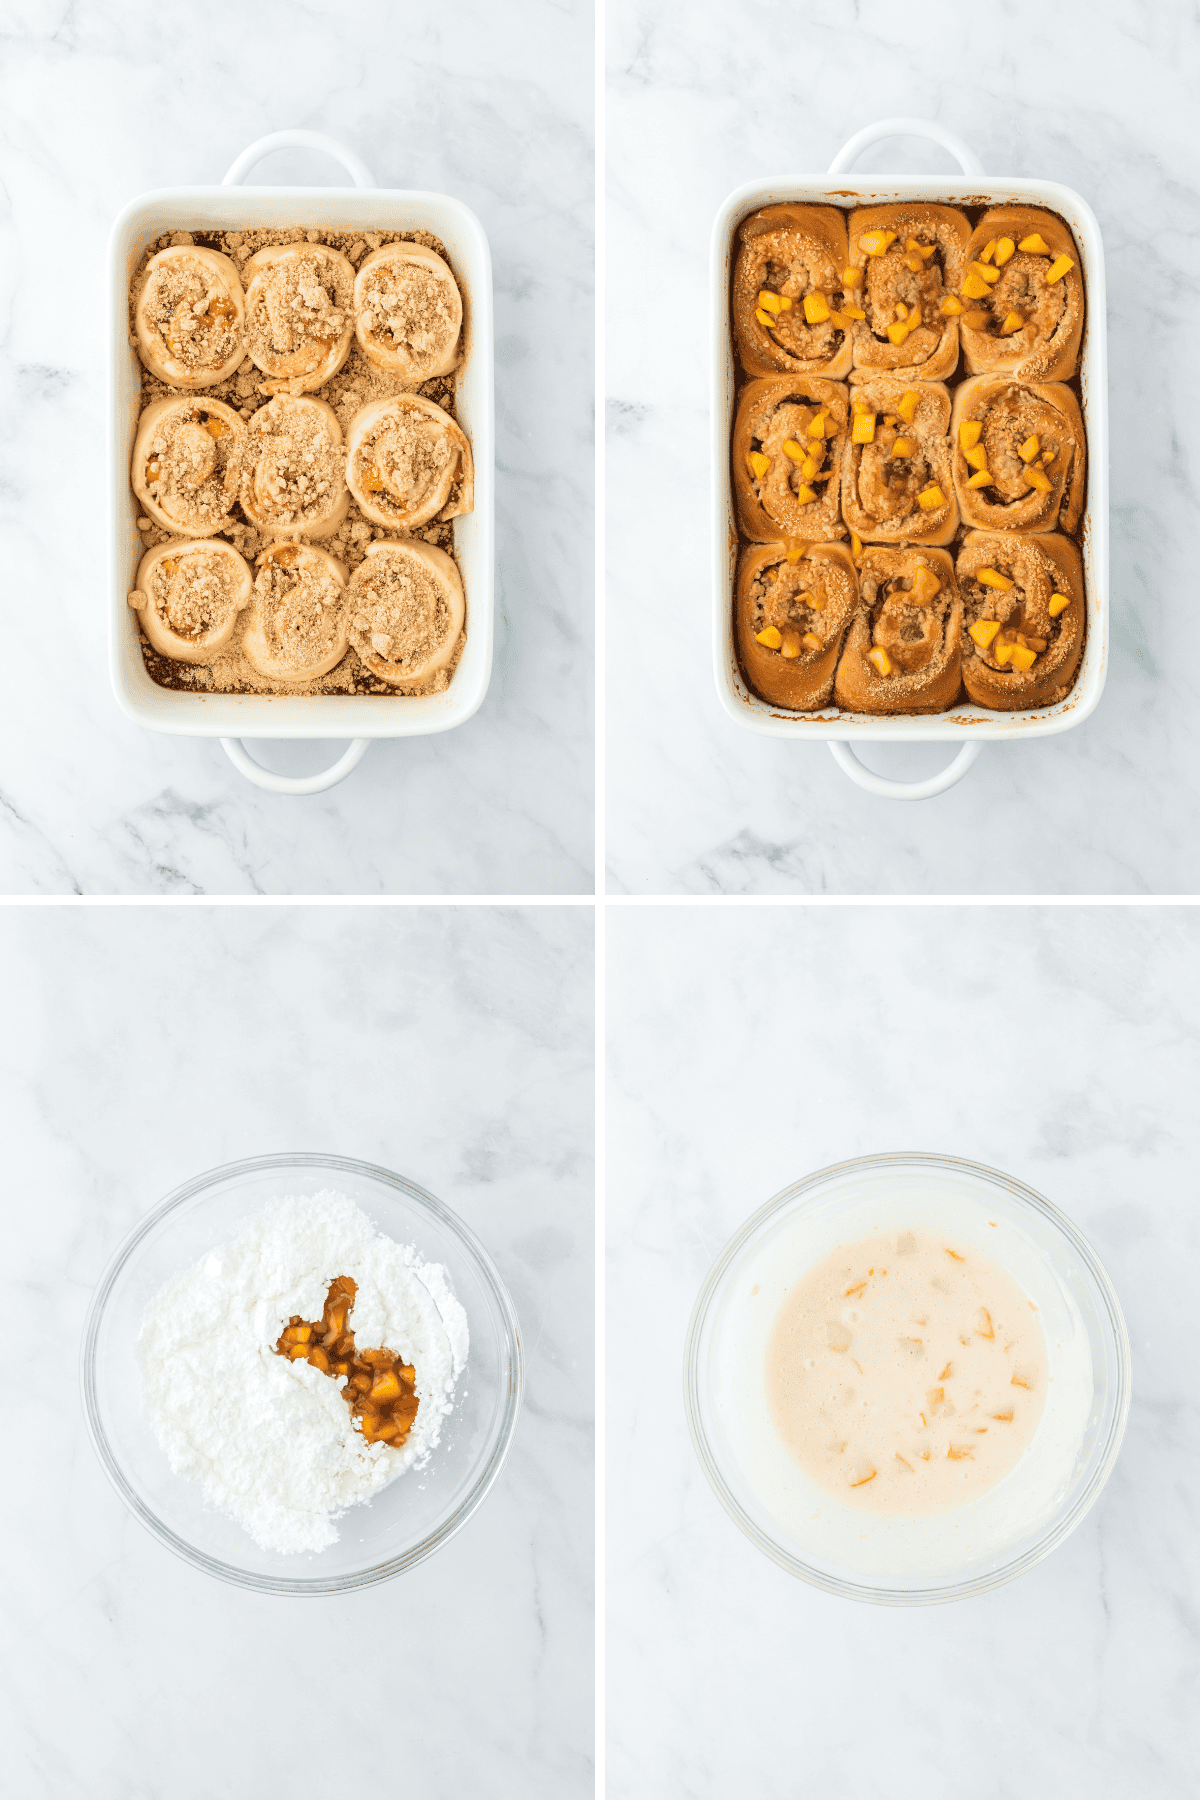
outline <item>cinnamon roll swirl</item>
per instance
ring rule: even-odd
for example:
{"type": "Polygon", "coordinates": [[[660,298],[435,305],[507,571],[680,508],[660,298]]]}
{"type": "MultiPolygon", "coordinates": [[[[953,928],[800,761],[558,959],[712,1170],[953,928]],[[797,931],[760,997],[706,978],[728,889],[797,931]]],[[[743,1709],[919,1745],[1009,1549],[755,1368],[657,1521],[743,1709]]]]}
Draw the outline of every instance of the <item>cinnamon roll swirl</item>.
{"type": "Polygon", "coordinates": [[[135,439],[130,482],[143,509],[158,524],[174,534],[204,539],[223,528],[237,498],[239,460],[247,431],[238,413],[222,401],[192,397],[173,397],[154,402],[142,414],[135,439]]]}
{"type": "Polygon", "coordinates": [[[302,685],[331,671],[347,652],[346,566],[319,548],[293,543],[279,543],[271,545],[258,559],[252,606],[242,641],[243,655],[259,674],[288,685],[302,685]]]}
{"type": "Polygon", "coordinates": [[[1084,294],[1077,247],[1068,229],[1050,212],[1027,206],[1012,205],[989,209],[973,233],[968,248],[967,273],[960,291],[964,307],[960,322],[965,364],[970,375],[1002,374],[1028,382],[1065,381],[1075,374],[1084,321],[1084,294]]]}
{"type": "Polygon", "coordinates": [[[848,711],[873,714],[928,713],[948,709],[960,694],[962,673],[961,633],[963,610],[950,555],[941,549],[899,549],[869,545],[863,549],[859,573],[862,601],[849,633],[835,679],[835,703],[848,711]]]}
{"type": "Polygon", "coordinates": [[[137,588],[128,598],[152,647],[166,658],[194,664],[208,663],[232,638],[239,614],[249,603],[253,592],[253,575],[241,555],[229,544],[220,540],[184,540],[161,545],[145,554],[138,569],[137,588]]]}
{"type": "Polygon", "coordinates": [[[854,336],[865,316],[858,295],[858,270],[849,270],[846,215],[835,207],[788,203],[760,208],[740,224],[732,287],[733,324],[740,363],[748,374],[765,377],[781,373],[818,375],[830,379],[844,379],[852,368],[854,336]]]}
{"type": "Polygon", "coordinates": [[[332,535],[345,517],[350,503],[345,484],[345,451],[338,419],[328,403],[311,397],[278,395],[253,414],[246,428],[240,463],[240,501],[247,518],[265,536],[318,539],[332,535]]]}
{"type": "Polygon", "coordinates": [[[741,396],[734,424],[732,448],[733,483],[742,533],[754,542],[825,542],[846,536],[838,505],[839,470],[847,433],[848,395],[844,385],[811,377],[794,376],[750,381],[741,396]]]}
{"type": "Polygon", "coordinates": [[[269,393],[301,394],[320,387],[340,370],[348,356],[354,332],[353,300],[355,276],[353,265],[339,252],[325,245],[304,242],[271,246],[258,251],[245,265],[248,278],[245,308],[246,351],[252,361],[268,378],[264,385],[269,393]]]}
{"type": "Polygon", "coordinates": [[[1079,550],[1067,539],[1058,535],[971,531],[959,550],[956,571],[964,612],[962,679],[969,698],[981,706],[1000,711],[1045,707],[1062,699],[1074,683],[1082,652],[1085,628],[1084,578],[1079,550]]]}
{"type": "Polygon", "coordinates": [[[455,421],[437,405],[414,394],[400,394],[369,405],[356,414],[349,427],[346,450],[346,481],[364,515],[375,523],[402,532],[412,531],[436,517],[444,520],[473,510],[473,465],[469,442],[455,421]]]}
{"type": "Polygon", "coordinates": [[[1085,495],[1086,437],[1079,404],[1070,388],[1061,383],[1021,384],[1004,377],[980,376],[966,380],[956,391],[951,420],[954,482],[964,523],[980,529],[1033,532],[1074,531],[1081,515],[1085,495]]]}
{"type": "Polygon", "coordinates": [[[778,544],[743,548],[739,559],[735,591],[735,621],[738,656],[749,687],[763,700],[794,710],[814,710],[829,704],[839,652],[860,597],[857,574],[847,547],[836,544],[804,545],[790,551],[778,544]]]}
{"type": "Polygon", "coordinates": [[[462,296],[450,266],[433,250],[403,239],[375,250],[363,261],[353,282],[354,331],[365,356],[377,367],[405,381],[419,383],[452,370],[456,363],[463,316],[462,296]]]}
{"type": "Polygon", "coordinates": [[[969,220],[958,209],[942,205],[910,202],[856,209],[848,216],[849,266],[859,275],[866,320],[855,339],[853,382],[871,379],[875,373],[886,372],[927,380],[943,380],[955,371],[958,358],[960,301],[957,297],[962,282],[971,230],[969,220]]]}
{"type": "Polygon", "coordinates": [[[957,529],[959,513],[952,476],[952,461],[948,436],[952,405],[947,388],[938,382],[911,382],[879,376],[851,390],[851,428],[842,455],[842,510],[846,525],[864,541],[942,544],[949,542],[957,529]]]}
{"type": "Polygon", "coordinates": [[[235,265],[226,255],[194,245],[180,245],[161,250],[150,259],[134,296],[134,327],[140,359],[148,370],[170,386],[192,390],[213,386],[235,373],[247,354],[243,338],[245,306],[241,282],[235,265]]]}
{"type": "Polygon", "coordinates": [[[423,682],[438,673],[452,660],[464,624],[465,602],[457,567],[447,553],[422,542],[375,541],[351,578],[348,592],[349,638],[364,665],[377,677],[398,686],[423,682]]]}

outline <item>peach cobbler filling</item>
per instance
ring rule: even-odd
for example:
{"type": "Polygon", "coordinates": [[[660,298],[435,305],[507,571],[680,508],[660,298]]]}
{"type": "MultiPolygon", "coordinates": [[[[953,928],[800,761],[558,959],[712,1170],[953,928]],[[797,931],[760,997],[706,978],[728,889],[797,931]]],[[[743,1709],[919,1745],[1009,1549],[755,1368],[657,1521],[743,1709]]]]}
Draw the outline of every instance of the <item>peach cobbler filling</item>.
{"type": "Polygon", "coordinates": [[[326,1375],[346,1378],[342,1393],[367,1442],[381,1441],[395,1448],[403,1443],[416,1419],[419,1403],[414,1391],[415,1369],[386,1348],[358,1350],[347,1320],[357,1294],[357,1283],[349,1277],[336,1277],[330,1284],[321,1321],[311,1322],[293,1315],[276,1343],[276,1352],[294,1361],[303,1359],[326,1375]]]}

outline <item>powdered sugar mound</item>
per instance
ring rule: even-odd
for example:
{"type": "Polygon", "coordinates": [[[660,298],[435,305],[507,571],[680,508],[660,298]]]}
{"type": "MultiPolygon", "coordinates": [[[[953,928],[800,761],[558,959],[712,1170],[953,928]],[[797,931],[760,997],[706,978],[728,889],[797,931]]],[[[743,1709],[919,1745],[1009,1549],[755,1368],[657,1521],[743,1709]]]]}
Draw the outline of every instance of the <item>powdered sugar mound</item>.
{"type": "Polygon", "coordinates": [[[280,1198],[254,1216],[231,1244],[219,1247],[163,1287],[145,1311],[137,1346],[143,1377],[142,1408],[175,1472],[201,1482],[207,1499],[233,1516],[262,1548],[285,1552],[319,1552],[339,1537],[332,1521],[350,1506],[370,1499],[411,1466],[423,1464],[436,1446],[469,1350],[466,1314],[450,1288],[446,1270],[376,1231],[365,1213],[343,1195],[326,1190],[314,1196],[280,1198]],[[418,1416],[402,1448],[364,1441],[340,1392],[345,1381],[275,1353],[275,1343],[292,1315],[319,1320],[330,1281],[348,1275],[359,1285],[349,1322],[360,1348],[385,1346],[414,1366],[418,1416]]]}

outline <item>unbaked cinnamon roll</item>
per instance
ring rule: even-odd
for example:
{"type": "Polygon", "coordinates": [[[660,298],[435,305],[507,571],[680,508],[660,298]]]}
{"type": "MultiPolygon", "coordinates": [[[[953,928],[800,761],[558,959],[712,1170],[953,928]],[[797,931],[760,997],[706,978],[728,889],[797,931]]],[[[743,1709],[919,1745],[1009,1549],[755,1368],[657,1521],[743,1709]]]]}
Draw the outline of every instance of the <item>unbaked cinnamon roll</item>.
{"type": "Polygon", "coordinates": [[[963,610],[949,553],[935,548],[903,549],[867,545],[862,554],[859,575],[862,599],[837,670],[834,694],[837,704],[850,712],[875,714],[942,712],[956,701],[961,687],[961,631],[963,610]]]}
{"type": "Polygon", "coordinates": [[[346,257],[328,246],[303,242],[263,248],[245,264],[248,278],[245,315],[246,349],[252,361],[268,378],[264,385],[269,393],[301,394],[320,387],[341,369],[348,355],[354,332],[353,301],[355,271],[346,257]]]}
{"type": "Polygon", "coordinates": [[[142,414],[135,439],[130,482],[143,509],[164,529],[183,536],[205,538],[223,528],[237,498],[239,460],[246,433],[240,415],[222,401],[183,396],[154,402],[142,414]]]}
{"type": "Polygon", "coordinates": [[[1003,711],[1050,706],[1063,698],[1074,683],[1082,652],[1085,629],[1084,577],[1079,551],[1069,539],[1053,534],[1023,535],[1018,533],[973,531],[966,536],[957,558],[956,573],[964,610],[963,681],[969,698],[981,706],[1003,711]]]}
{"type": "Polygon", "coordinates": [[[1080,407],[1072,390],[1063,383],[1021,384],[1004,377],[980,376],[965,381],[956,391],[951,420],[954,481],[964,523],[980,529],[1034,532],[1074,531],[1080,519],[1085,495],[1086,439],[1080,407]]]}
{"type": "Polygon", "coordinates": [[[258,559],[252,607],[241,643],[247,662],[262,675],[288,685],[302,685],[331,671],[347,652],[346,565],[309,544],[274,543],[258,559]]]}
{"type": "Polygon", "coordinates": [[[865,315],[858,296],[858,270],[848,270],[846,215],[836,207],[780,204],[759,209],[740,224],[732,290],[734,331],[741,365],[750,375],[808,374],[843,379],[852,367],[854,337],[865,315]]]}
{"type": "Polygon", "coordinates": [[[235,264],[223,254],[193,245],[179,245],[162,250],[150,259],[134,298],[134,324],[139,354],[145,367],[170,386],[193,390],[215,385],[234,373],[247,354],[243,338],[245,307],[242,286],[235,264]]]}
{"type": "Polygon", "coordinates": [[[880,376],[851,390],[851,428],[842,457],[842,513],[848,527],[864,541],[946,544],[953,537],[960,516],[952,478],[952,461],[948,435],[951,413],[950,395],[945,385],[880,376]]]}
{"type": "Polygon", "coordinates": [[[958,293],[962,281],[971,229],[968,218],[954,207],[906,201],[895,205],[857,208],[848,217],[849,266],[859,277],[866,322],[855,337],[853,381],[866,380],[881,371],[929,380],[941,380],[953,373],[958,361],[958,293]]]}
{"type": "Polygon", "coordinates": [[[405,381],[419,383],[452,370],[456,363],[463,316],[462,296],[449,265],[435,251],[409,241],[396,241],[369,254],[355,276],[353,296],[355,334],[366,357],[377,367],[405,381]]]}
{"type": "Polygon", "coordinates": [[[208,663],[232,638],[239,614],[250,602],[254,584],[250,569],[235,548],[220,540],[184,540],[161,545],[145,554],[139,566],[136,589],[128,598],[152,647],[166,658],[194,664],[208,663]]]}
{"type": "Polygon", "coordinates": [[[825,542],[846,536],[839,514],[838,495],[840,464],[847,431],[848,395],[844,385],[811,377],[794,377],[751,380],[743,392],[734,423],[732,447],[733,482],[739,518],[744,535],[755,542],[825,542]]]}
{"type": "Polygon", "coordinates": [[[1003,374],[1026,381],[1065,381],[1075,374],[1084,321],[1084,292],[1078,250],[1068,229],[1053,214],[1037,208],[1013,205],[989,209],[975,230],[969,243],[967,272],[960,290],[963,307],[960,324],[966,369],[972,374],[1003,374]]]}
{"type": "Polygon", "coordinates": [[[395,685],[408,685],[428,679],[450,663],[464,625],[465,603],[459,571],[451,558],[439,548],[420,542],[373,541],[350,580],[347,604],[351,642],[364,665],[377,677],[395,685]]]}
{"type": "Polygon", "coordinates": [[[473,464],[469,441],[455,421],[443,409],[415,394],[401,394],[370,404],[355,415],[349,427],[346,449],[346,481],[364,515],[378,525],[409,532],[437,517],[445,520],[473,509],[473,464]]]}
{"type": "Polygon", "coordinates": [[[345,451],[338,419],[329,404],[312,397],[278,395],[253,414],[246,428],[241,460],[240,501],[246,516],[263,535],[293,538],[321,539],[334,532],[347,514],[349,503],[345,482],[345,451]]]}
{"type": "Polygon", "coordinates": [[[858,603],[859,589],[855,566],[845,545],[811,544],[790,551],[778,544],[744,548],[740,554],[735,585],[735,622],[738,657],[749,686],[762,700],[794,710],[812,710],[828,705],[833,689],[835,669],[843,640],[858,603]]]}

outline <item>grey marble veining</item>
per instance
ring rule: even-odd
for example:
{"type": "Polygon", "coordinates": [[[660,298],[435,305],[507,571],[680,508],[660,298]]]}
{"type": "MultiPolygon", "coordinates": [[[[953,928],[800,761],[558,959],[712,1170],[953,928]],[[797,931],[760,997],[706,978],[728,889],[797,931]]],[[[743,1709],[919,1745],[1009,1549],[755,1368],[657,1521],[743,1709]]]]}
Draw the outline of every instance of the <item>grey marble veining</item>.
{"type": "MultiPolygon", "coordinates": [[[[477,0],[431,16],[393,0],[372,7],[223,0],[192,10],[110,0],[82,9],[58,0],[27,0],[6,10],[0,81],[0,525],[8,648],[0,675],[0,892],[570,893],[592,890],[593,15],[585,0],[526,0],[518,20],[477,0]],[[218,182],[241,149],[263,134],[294,125],[325,132],[359,152],[381,186],[431,187],[455,194],[478,212],[491,243],[496,301],[497,499],[497,637],[493,684],[479,714],[444,736],[373,744],[358,771],[330,793],[296,800],[251,788],[215,742],[147,734],[119,713],[107,675],[104,261],[110,222],[127,200],[153,187],[218,182]]],[[[249,180],[326,184],[347,179],[326,157],[291,152],[259,165],[249,180]]],[[[329,749],[250,746],[268,765],[294,774],[328,766],[329,749]]]]}
{"type": "MultiPolygon", "coordinates": [[[[1200,710],[1195,703],[1195,517],[1200,500],[1195,296],[1200,267],[1200,156],[1193,121],[1200,41],[1195,9],[1140,0],[1068,0],[1052,8],[1027,0],[985,10],[934,3],[913,14],[882,0],[818,0],[800,10],[779,0],[699,0],[682,31],[667,0],[610,0],[607,129],[608,813],[610,892],[1191,893],[1200,885],[1200,853],[1191,822],[1200,775],[1200,710]],[[774,174],[821,171],[861,126],[891,116],[931,117],[967,138],[988,172],[1057,180],[1083,193],[1097,214],[1105,243],[1108,290],[1112,507],[1111,656],[1106,694],[1090,720],[1059,738],[989,747],[961,785],[928,803],[901,804],[863,794],[835,766],[826,746],[767,741],[738,726],[720,710],[710,666],[708,242],[717,207],[736,185],[774,174]]],[[[869,766],[902,780],[931,774],[950,759],[942,746],[865,746],[869,766]]],[[[858,167],[925,174],[955,167],[938,148],[912,142],[877,146],[858,167]]]]}
{"type": "Polygon", "coordinates": [[[1186,908],[610,908],[607,925],[608,1133],[607,1193],[608,1761],[610,1800],[722,1800],[729,1795],[946,1796],[1183,1800],[1195,1792],[1200,1626],[1200,1412],[1196,1392],[1196,1274],[1200,1235],[1193,1122],[1200,1061],[1200,912],[1186,908]],[[1088,1235],[1118,1291],[1134,1351],[1133,1407],[1123,1449],[1108,1485],[1080,1528],[1041,1564],[989,1596],[927,1609],[889,1609],[836,1599],[787,1576],[744,1539],[713,1496],[689,1443],[682,1403],[682,1345],[695,1294],[724,1243],[751,1212],[800,1175],[854,1155],[897,1149],[939,1150],[1004,1169],[1061,1206],[1088,1235]]]}
{"type": "Polygon", "coordinates": [[[0,908],[0,977],[7,1023],[0,1055],[0,1118],[5,1144],[6,1374],[0,1420],[6,1451],[0,1514],[2,1788],[15,1800],[135,1800],[294,1795],[563,1797],[591,1800],[592,1778],[593,920],[588,908],[50,908],[0,908]],[[187,1177],[238,1156],[298,1149],[333,1150],[407,1173],[461,1214],[492,1254],[519,1311],[527,1358],[526,1401],[507,1466],[477,1514],[449,1545],[411,1573],[362,1594],[304,1602],[244,1593],[182,1564],[140,1528],[106,1481],[85,1433],[76,1376],[79,1335],[92,1288],[117,1243],[146,1210],[187,1177]]]}

